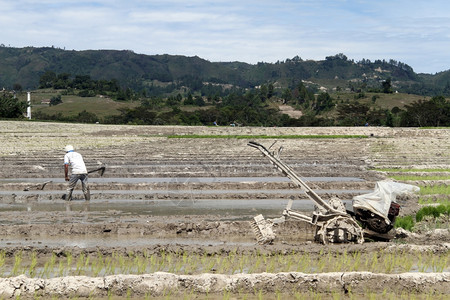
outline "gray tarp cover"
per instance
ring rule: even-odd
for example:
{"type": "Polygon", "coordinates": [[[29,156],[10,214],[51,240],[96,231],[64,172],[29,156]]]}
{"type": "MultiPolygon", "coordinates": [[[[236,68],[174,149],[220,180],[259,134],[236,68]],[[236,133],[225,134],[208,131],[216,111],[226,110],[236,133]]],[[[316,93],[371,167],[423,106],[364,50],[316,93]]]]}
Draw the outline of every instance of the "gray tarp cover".
{"type": "Polygon", "coordinates": [[[402,194],[413,193],[420,191],[419,187],[413,185],[401,183],[390,181],[378,181],[375,187],[374,192],[353,197],[353,208],[360,209],[365,209],[385,218],[386,222],[391,223],[387,218],[391,202],[395,202],[397,196],[402,194]]]}

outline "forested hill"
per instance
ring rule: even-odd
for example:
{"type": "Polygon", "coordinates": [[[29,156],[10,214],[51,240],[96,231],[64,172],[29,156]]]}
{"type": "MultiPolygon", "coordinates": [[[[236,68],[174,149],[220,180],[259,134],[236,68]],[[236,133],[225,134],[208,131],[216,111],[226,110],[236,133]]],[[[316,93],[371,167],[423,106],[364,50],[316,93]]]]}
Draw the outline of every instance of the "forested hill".
{"type": "Polygon", "coordinates": [[[378,87],[383,80],[391,80],[393,88],[400,92],[431,96],[436,95],[450,96],[450,70],[434,74],[418,74],[408,65],[392,60],[367,60],[355,61],[342,54],[333,55],[319,61],[303,60],[299,56],[274,63],[259,63],[254,65],[240,62],[210,62],[201,58],[175,55],[149,55],[137,54],[131,51],[103,50],[70,51],[51,47],[38,48],[32,47],[14,48],[2,46],[0,50],[0,87],[10,88],[34,89],[39,87],[40,78],[47,70],[59,74],[65,73],[70,76],[87,75],[96,80],[117,80],[121,86],[139,91],[145,89],[150,91],[156,87],[166,86],[171,83],[184,83],[195,91],[195,85],[202,86],[205,82],[230,86],[238,88],[247,88],[269,83],[284,88],[292,87],[302,80],[311,82],[327,89],[343,88],[378,87]]]}

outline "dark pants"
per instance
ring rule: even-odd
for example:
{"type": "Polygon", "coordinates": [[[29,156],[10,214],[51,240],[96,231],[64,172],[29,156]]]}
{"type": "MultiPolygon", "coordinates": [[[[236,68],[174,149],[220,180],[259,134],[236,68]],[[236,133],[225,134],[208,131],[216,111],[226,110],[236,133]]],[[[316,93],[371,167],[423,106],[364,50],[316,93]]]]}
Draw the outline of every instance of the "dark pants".
{"type": "Polygon", "coordinates": [[[66,191],[66,195],[65,199],[68,201],[72,201],[72,193],[79,179],[81,181],[83,194],[86,201],[90,201],[90,191],[88,183],[88,174],[72,174],[68,183],[68,187],[66,191]]]}

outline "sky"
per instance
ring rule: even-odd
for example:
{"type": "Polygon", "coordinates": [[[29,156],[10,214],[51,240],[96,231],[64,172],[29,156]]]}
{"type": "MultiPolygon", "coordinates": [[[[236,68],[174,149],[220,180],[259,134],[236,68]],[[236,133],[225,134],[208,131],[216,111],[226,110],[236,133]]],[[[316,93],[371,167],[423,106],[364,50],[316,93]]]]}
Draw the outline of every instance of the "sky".
{"type": "Polygon", "coordinates": [[[69,50],[131,50],[139,54],[163,54],[197,56],[212,62],[240,61],[255,64],[259,62],[273,63],[298,56],[304,60],[323,60],[327,57],[341,53],[356,61],[367,59],[373,61],[378,59],[393,60],[408,64],[415,72],[432,74],[450,69],[450,0],[380,0],[376,1],[338,0],[283,0],[279,1],[253,0],[163,0],[99,0],[95,1],[79,0],[43,0],[39,1],[25,0],[0,0],[0,44],[11,47],[54,47],[69,50]]]}

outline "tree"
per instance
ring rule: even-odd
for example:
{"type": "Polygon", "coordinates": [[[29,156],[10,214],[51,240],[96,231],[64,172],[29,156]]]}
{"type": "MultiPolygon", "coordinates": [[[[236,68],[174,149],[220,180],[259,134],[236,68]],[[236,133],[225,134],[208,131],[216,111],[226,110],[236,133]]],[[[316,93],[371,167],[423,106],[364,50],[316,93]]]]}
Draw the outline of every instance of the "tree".
{"type": "Polygon", "coordinates": [[[68,73],[63,73],[59,74],[53,84],[53,88],[56,89],[65,89],[69,87],[70,81],[70,74],[68,73]]]}
{"type": "Polygon", "coordinates": [[[303,82],[300,82],[297,87],[294,91],[293,93],[293,97],[299,105],[303,105],[303,104],[307,107],[311,106],[309,102],[316,100],[314,98],[314,94],[307,89],[303,82]]]}
{"type": "Polygon", "coordinates": [[[347,126],[364,125],[367,121],[367,114],[370,108],[367,104],[362,104],[356,101],[346,103],[341,103],[337,105],[338,119],[340,125],[347,126]]]}
{"type": "Polygon", "coordinates": [[[269,83],[268,88],[268,93],[267,95],[268,99],[272,98],[272,97],[274,94],[274,87],[273,83],[269,83]]]}
{"type": "Polygon", "coordinates": [[[58,104],[62,103],[61,95],[59,95],[51,97],[49,105],[52,106],[58,105],[58,104]]]}
{"type": "Polygon", "coordinates": [[[39,88],[48,88],[53,87],[54,82],[56,81],[57,77],[56,73],[52,71],[47,71],[40,77],[39,84],[39,88]]]}
{"type": "Polygon", "coordinates": [[[288,88],[287,88],[282,92],[282,96],[281,96],[284,101],[283,102],[284,104],[290,102],[292,99],[292,93],[290,89],[288,88]]]}
{"type": "Polygon", "coordinates": [[[264,84],[262,85],[261,85],[259,93],[261,101],[263,102],[267,100],[268,98],[268,87],[264,84]]]}
{"type": "Polygon", "coordinates": [[[4,91],[0,97],[0,117],[3,118],[17,118],[22,117],[25,111],[27,106],[26,102],[22,101],[19,101],[13,97],[10,93],[4,91]]]}
{"type": "MultiPolygon", "coordinates": [[[[169,96],[167,100],[167,105],[173,108],[174,107],[178,107],[181,103],[181,101],[182,97],[174,96],[169,96]]],[[[192,95],[189,94],[191,98],[192,98],[192,95]]]]}
{"type": "Polygon", "coordinates": [[[17,83],[14,83],[13,86],[13,90],[16,91],[22,91],[22,87],[21,84],[17,83]]]}
{"type": "Polygon", "coordinates": [[[450,101],[446,100],[443,96],[436,96],[428,101],[424,100],[420,100],[416,101],[409,105],[405,105],[406,111],[402,112],[401,119],[401,126],[431,126],[435,127],[442,126],[450,126],[450,101]]]}
{"type": "Polygon", "coordinates": [[[327,93],[320,93],[317,97],[317,99],[314,105],[313,109],[317,112],[325,111],[330,109],[334,106],[331,96],[327,93]]]}
{"type": "Polygon", "coordinates": [[[71,84],[71,85],[73,88],[82,89],[88,89],[92,87],[92,81],[89,75],[76,75],[71,84]]]}
{"type": "Polygon", "coordinates": [[[164,103],[163,104],[164,100],[162,98],[156,97],[153,97],[149,98],[145,98],[141,100],[141,106],[146,107],[147,107],[150,109],[159,109],[163,107],[164,103]]]}
{"type": "Polygon", "coordinates": [[[195,105],[200,106],[205,106],[206,103],[205,102],[201,96],[195,96],[194,103],[195,105]]]}
{"type": "Polygon", "coordinates": [[[393,92],[392,89],[391,79],[389,78],[387,79],[386,80],[382,82],[382,85],[383,93],[391,93],[393,92]]]}
{"type": "Polygon", "coordinates": [[[93,123],[98,122],[98,118],[96,115],[96,114],[88,112],[85,110],[84,110],[78,114],[77,121],[83,123],[93,123]]]}
{"type": "Polygon", "coordinates": [[[187,97],[186,98],[183,103],[185,104],[183,105],[194,105],[194,100],[192,96],[193,95],[189,93],[187,97]]]}

